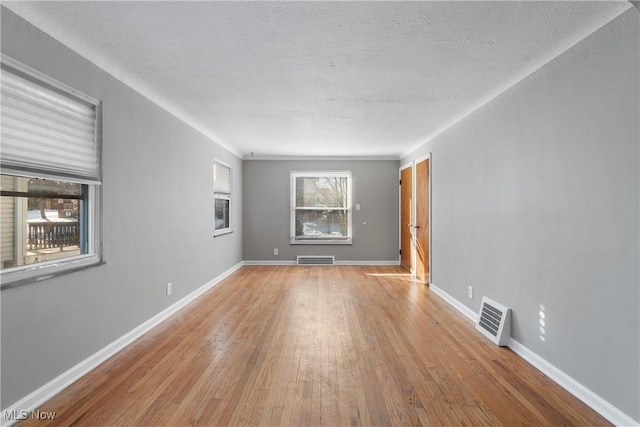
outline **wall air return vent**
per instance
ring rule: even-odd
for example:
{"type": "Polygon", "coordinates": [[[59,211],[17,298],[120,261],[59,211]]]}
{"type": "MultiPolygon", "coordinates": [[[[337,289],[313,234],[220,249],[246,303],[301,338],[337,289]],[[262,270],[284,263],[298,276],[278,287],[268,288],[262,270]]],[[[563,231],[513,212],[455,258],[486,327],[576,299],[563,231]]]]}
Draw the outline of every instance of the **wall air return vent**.
{"type": "Polygon", "coordinates": [[[335,261],[335,256],[297,256],[297,265],[333,265],[335,261]]]}
{"type": "Polygon", "coordinates": [[[507,346],[510,338],[510,331],[511,327],[510,320],[511,310],[504,306],[486,297],[482,297],[480,311],[476,325],[476,329],[482,333],[499,346],[507,346]]]}

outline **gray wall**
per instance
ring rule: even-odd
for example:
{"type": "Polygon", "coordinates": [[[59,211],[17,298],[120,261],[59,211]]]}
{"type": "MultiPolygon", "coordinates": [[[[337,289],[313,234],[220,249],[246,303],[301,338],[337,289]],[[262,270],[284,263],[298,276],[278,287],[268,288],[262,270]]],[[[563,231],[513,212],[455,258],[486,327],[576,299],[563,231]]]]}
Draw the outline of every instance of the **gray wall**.
{"type": "Polygon", "coordinates": [[[2,291],[1,314],[2,409],[7,407],[94,353],[242,260],[242,162],[233,155],[79,56],[3,8],[2,13],[2,52],[77,89],[103,101],[103,208],[104,258],[106,265],[40,282],[2,291]],[[232,165],[234,182],[233,219],[234,233],[213,239],[213,217],[212,184],[214,156],[232,165]],[[174,295],[165,297],[165,283],[172,281],[174,295]]]}
{"type": "Polygon", "coordinates": [[[513,308],[514,338],[636,420],[640,420],[639,212],[639,60],[638,13],[635,7],[403,160],[407,162],[432,151],[433,283],[477,313],[482,294],[513,308]],[[543,342],[539,328],[541,304],[546,314],[543,342]],[[467,298],[467,285],[475,286],[474,300],[467,298]]]}
{"type": "Polygon", "coordinates": [[[297,255],[335,255],[337,261],[397,261],[399,257],[398,217],[399,205],[399,186],[398,182],[399,164],[397,160],[337,160],[333,161],[249,160],[244,163],[244,260],[273,261],[294,261],[297,255]],[[352,171],[352,181],[353,203],[361,203],[361,211],[353,211],[353,245],[290,245],[290,174],[291,170],[348,170],[352,171]],[[279,256],[273,256],[273,248],[279,248],[279,256]]]}

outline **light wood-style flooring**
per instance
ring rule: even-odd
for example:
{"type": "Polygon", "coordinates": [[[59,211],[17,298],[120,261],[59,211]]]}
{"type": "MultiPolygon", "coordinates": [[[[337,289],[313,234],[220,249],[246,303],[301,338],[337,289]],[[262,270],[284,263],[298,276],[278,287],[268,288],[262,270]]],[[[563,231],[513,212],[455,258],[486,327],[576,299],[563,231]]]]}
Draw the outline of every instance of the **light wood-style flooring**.
{"type": "MultiPolygon", "coordinates": [[[[423,285],[411,279],[400,267],[296,266],[245,266],[193,303],[43,405],[39,410],[57,412],[52,425],[134,426],[233,425],[312,426],[364,425],[371,426],[410,425],[448,426],[477,425],[533,426],[608,425],[600,416],[506,348],[498,348],[475,330],[474,325],[423,285]]],[[[26,421],[19,425],[48,425],[43,421],[26,421]]]]}

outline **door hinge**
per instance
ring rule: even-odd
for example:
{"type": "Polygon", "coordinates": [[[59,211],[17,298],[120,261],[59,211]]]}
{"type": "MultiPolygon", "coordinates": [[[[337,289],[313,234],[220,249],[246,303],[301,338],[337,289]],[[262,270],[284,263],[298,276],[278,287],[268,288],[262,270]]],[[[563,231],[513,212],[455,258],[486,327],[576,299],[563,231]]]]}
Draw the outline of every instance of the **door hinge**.
{"type": "Polygon", "coordinates": [[[399,251],[399,252],[401,256],[402,251],[401,248],[399,251]]]}
{"type": "Polygon", "coordinates": [[[400,185],[402,185],[402,181],[400,179],[399,184],[400,185]]]}

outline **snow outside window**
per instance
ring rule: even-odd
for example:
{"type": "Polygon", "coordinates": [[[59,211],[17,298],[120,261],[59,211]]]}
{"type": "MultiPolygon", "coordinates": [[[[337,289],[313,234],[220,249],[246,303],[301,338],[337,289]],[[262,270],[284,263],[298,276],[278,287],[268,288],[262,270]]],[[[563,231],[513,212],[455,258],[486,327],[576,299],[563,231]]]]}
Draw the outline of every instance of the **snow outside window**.
{"type": "Polygon", "coordinates": [[[348,244],[352,243],[351,172],[346,171],[334,172],[321,172],[291,172],[291,244],[348,244]]]}

